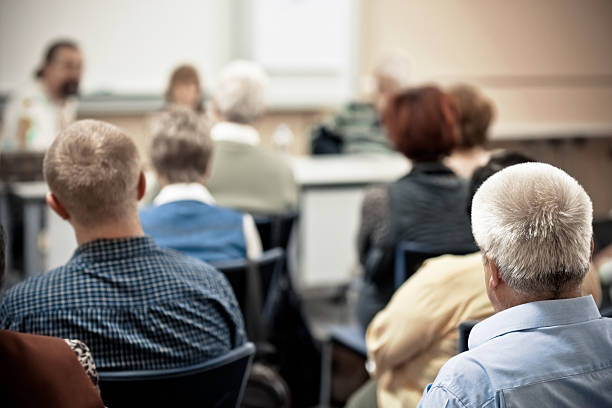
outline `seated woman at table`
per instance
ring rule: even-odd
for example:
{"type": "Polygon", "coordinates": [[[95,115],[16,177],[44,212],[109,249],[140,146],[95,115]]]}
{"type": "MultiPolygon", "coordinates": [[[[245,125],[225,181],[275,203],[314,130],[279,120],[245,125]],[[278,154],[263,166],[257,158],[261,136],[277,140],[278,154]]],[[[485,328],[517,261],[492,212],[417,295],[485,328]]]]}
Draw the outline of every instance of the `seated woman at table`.
{"type": "Polygon", "coordinates": [[[155,119],[156,124],[151,146],[151,161],[162,189],[151,205],[140,210],[140,218],[144,232],[153,238],[159,246],[171,248],[207,262],[212,262],[231,259],[256,258],[261,254],[261,242],[253,218],[249,215],[216,205],[215,201],[204,185],[207,177],[212,147],[208,123],[200,116],[188,110],[172,110],[158,115],[155,119]]]}
{"type": "Polygon", "coordinates": [[[386,305],[394,291],[393,273],[395,248],[399,242],[407,240],[429,245],[438,249],[443,253],[459,248],[476,248],[472,235],[469,220],[464,210],[467,191],[467,181],[459,177],[442,161],[459,142],[456,107],[451,97],[432,85],[401,92],[391,99],[385,111],[384,119],[388,134],[395,148],[413,162],[409,173],[390,185],[372,188],[367,192],[362,205],[362,218],[358,236],[358,249],[365,276],[357,301],[357,317],[364,330],[374,315],[386,305]]]}

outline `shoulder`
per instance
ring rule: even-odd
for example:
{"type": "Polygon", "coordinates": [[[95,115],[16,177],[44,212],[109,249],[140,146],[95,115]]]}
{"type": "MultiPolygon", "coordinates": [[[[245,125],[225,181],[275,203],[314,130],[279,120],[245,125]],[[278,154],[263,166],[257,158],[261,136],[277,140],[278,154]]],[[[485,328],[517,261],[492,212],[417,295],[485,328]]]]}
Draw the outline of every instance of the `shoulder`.
{"type": "Polygon", "coordinates": [[[0,303],[2,308],[2,314],[6,314],[5,318],[15,317],[33,310],[38,306],[43,304],[49,293],[55,293],[55,288],[59,286],[64,286],[66,281],[74,278],[73,274],[66,272],[66,265],[47,272],[45,272],[19,283],[10,289],[4,294],[0,303]]]}
{"type": "Polygon", "coordinates": [[[181,272],[181,277],[189,280],[193,280],[206,283],[225,282],[225,277],[215,268],[209,264],[196,258],[188,256],[178,251],[172,249],[159,247],[154,251],[158,259],[158,263],[166,265],[165,272],[172,273],[181,272]]]}
{"type": "MultiPolygon", "coordinates": [[[[495,398],[495,391],[485,368],[479,361],[478,355],[472,350],[457,355],[450,359],[440,370],[435,380],[426,390],[422,403],[429,400],[434,401],[438,401],[441,396],[446,395],[458,402],[452,406],[469,407],[484,407],[495,398]]],[[[433,404],[425,404],[424,406],[437,406],[433,404]]]]}

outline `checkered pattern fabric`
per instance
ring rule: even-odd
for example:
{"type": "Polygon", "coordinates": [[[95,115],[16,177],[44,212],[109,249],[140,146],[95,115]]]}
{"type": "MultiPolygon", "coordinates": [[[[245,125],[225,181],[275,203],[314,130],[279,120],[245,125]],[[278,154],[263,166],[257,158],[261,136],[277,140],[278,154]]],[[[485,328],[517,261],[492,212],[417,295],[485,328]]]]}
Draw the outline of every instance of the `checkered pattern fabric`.
{"type": "Polygon", "coordinates": [[[173,251],[159,248],[150,237],[132,238],[94,241],[80,246],[66,265],[28,280],[7,291],[0,304],[0,328],[24,332],[82,340],[90,349],[98,368],[104,370],[138,370],[172,368],[200,362],[223,354],[246,341],[242,317],[235,295],[225,277],[211,266],[173,251]]]}

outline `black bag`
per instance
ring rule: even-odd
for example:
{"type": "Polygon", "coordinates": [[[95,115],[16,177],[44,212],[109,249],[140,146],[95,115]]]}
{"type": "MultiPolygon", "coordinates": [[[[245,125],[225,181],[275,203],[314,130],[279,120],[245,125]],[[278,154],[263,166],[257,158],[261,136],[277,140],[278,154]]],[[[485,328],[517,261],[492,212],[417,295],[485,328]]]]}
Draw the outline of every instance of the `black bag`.
{"type": "Polygon", "coordinates": [[[321,125],[312,130],[311,137],[311,155],[335,154],[339,154],[343,152],[344,142],[341,136],[332,131],[324,125],[321,125]]]}

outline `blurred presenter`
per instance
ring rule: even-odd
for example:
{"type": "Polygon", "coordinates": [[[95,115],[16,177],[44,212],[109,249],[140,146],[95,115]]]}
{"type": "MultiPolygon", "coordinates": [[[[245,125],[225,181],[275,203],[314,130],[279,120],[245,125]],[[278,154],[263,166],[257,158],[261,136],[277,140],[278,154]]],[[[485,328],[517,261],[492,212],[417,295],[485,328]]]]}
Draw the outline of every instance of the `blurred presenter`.
{"type": "Polygon", "coordinates": [[[76,96],[78,92],[81,77],[83,61],[82,55],[75,42],[68,40],[61,40],[53,43],[48,47],[40,68],[35,72],[35,79],[16,91],[9,99],[4,114],[4,123],[1,144],[3,150],[20,150],[41,151],[46,150],[59,132],[75,119],[77,106],[76,96]]]}

